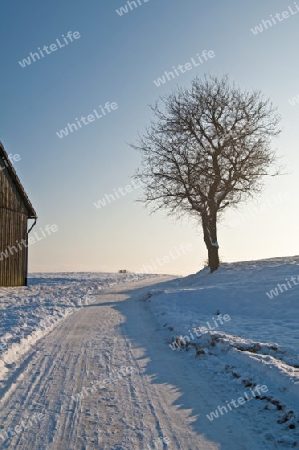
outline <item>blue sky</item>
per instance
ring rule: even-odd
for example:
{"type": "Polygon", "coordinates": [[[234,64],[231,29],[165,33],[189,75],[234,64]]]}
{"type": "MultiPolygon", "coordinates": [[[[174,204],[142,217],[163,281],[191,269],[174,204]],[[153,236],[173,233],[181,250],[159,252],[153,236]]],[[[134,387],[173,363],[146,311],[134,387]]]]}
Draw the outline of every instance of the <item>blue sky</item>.
{"type": "Polygon", "coordinates": [[[240,213],[251,211],[254,206],[251,201],[237,211],[228,211],[219,228],[220,253],[225,261],[244,260],[298,254],[298,141],[299,103],[292,106],[287,100],[299,94],[298,36],[299,32],[299,12],[256,35],[249,30],[290,6],[296,11],[294,3],[276,0],[254,1],[149,0],[121,17],[115,11],[127,3],[123,0],[53,1],[49,3],[31,0],[25,2],[13,0],[1,4],[1,85],[0,138],[8,153],[19,154],[21,158],[15,168],[39,216],[36,232],[48,224],[57,224],[58,232],[30,246],[29,267],[31,271],[82,271],[89,270],[116,271],[121,268],[136,270],[156,259],[168,254],[183,243],[193,245],[193,250],[160,267],[158,272],[183,274],[198,271],[206,257],[200,226],[187,221],[176,222],[162,213],[152,215],[135,201],[142,189],[136,189],[99,210],[93,204],[114,190],[127,185],[140,162],[140,156],[128,146],[147,125],[151,117],[149,106],[159,95],[169,93],[179,84],[187,87],[194,76],[201,76],[206,72],[216,75],[228,74],[241,88],[259,89],[276,104],[282,117],[283,131],[279,139],[273,141],[273,146],[283,158],[289,174],[275,179],[268,179],[264,193],[257,201],[268,204],[268,209],[244,220],[237,226],[230,226],[240,213]],[[152,82],[174,66],[186,63],[204,50],[213,50],[216,57],[158,88],[152,82]],[[61,139],[55,134],[78,117],[87,116],[107,102],[117,102],[118,109],[61,139]],[[70,31],[78,31],[81,37],[24,68],[18,62],[45,45],[49,46],[70,31]],[[276,200],[281,193],[289,193],[288,200],[276,200]]]}

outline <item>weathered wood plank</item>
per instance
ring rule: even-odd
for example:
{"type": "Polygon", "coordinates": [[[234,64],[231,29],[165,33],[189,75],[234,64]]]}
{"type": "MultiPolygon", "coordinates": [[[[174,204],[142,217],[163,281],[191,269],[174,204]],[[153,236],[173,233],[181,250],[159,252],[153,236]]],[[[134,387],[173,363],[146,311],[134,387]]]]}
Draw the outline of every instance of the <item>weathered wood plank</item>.
{"type": "Polygon", "coordinates": [[[25,284],[27,275],[27,248],[21,244],[22,239],[26,241],[27,229],[28,212],[20,194],[11,177],[2,159],[0,159],[0,286],[20,286],[25,284]]]}

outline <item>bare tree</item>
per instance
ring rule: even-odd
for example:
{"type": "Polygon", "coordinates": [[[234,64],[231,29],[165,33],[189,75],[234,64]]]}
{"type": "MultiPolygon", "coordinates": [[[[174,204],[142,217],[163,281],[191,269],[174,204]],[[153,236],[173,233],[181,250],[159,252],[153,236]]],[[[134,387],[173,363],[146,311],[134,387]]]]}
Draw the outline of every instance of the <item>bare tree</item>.
{"type": "Polygon", "coordinates": [[[249,92],[238,89],[234,84],[230,84],[227,76],[221,78],[207,76],[202,80],[196,78],[189,89],[180,89],[165,97],[161,97],[155,106],[151,106],[155,118],[133,147],[142,153],[142,165],[135,175],[144,185],[144,194],[141,201],[147,205],[152,205],[154,211],[163,208],[167,208],[169,213],[181,214],[190,213],[197,216],[202,225],[204,241],[208,251],[209,267],[213,273],[219,266],[217,231],[217,220],[225,208],[235,205],[262,190],[264,176],[269,175],[269,169],[276,159],[274,152],[270,148],[271,138],[281,133],[278,127],[280,118],[269,100],[265,100],[259,91],[249,92]]]}

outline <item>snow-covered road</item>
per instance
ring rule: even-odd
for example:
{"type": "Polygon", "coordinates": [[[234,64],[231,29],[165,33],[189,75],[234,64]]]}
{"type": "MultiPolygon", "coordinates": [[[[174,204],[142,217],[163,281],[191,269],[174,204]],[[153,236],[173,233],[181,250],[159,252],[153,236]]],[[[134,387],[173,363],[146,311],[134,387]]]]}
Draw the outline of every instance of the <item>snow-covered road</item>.
{"type": "Polygon", "coordinates": [[[147,302],[141,301],[149,290],[148,286],[159,288],[157,281],[167,281],[166,276],[153,280],[140,281],[130,285],[120,284],[108,293],[99,294],[93,305],[82,308],[58,325],[54,330],[39,341],[16,370],[2,394],[0,423],[2,436],[7,439],[0,438],[0,448],[27,450],[44,449],[50,450],[131,449],[148,449],[161,448],[189,450],[249,450],[258,448],[255,433],[250,422],[243,427],[239,415],[230,413],[212,422],[207,421],[206,413],[213,410],[219,401],[219,395],[204,366],[195,365],[190,358],[178,358],[177,352],[172,352],[161,338],[159,324],[150,310],[147,302]]]}

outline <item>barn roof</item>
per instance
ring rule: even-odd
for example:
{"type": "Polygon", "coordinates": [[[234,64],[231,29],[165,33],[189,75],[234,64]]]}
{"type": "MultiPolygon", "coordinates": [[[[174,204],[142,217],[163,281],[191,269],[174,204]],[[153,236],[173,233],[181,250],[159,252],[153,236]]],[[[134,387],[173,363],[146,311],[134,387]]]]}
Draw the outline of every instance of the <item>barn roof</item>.
{"type": "Polygon", "coordinates": [[[6,168],[14,183],[18,192],[20,195],[28,211],[28,217],[31,218],[37,218],[37,215],[20,181],[12,164],[8,157],[3,145],[0,140],[0,158],[4,160],[6,168]]]}

